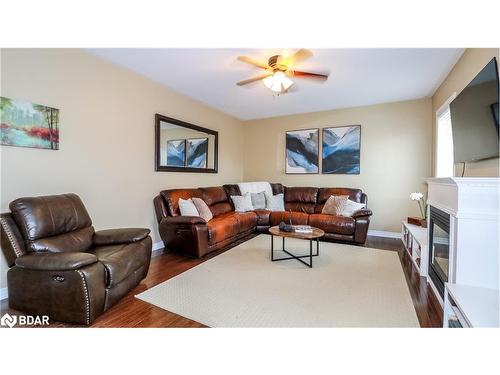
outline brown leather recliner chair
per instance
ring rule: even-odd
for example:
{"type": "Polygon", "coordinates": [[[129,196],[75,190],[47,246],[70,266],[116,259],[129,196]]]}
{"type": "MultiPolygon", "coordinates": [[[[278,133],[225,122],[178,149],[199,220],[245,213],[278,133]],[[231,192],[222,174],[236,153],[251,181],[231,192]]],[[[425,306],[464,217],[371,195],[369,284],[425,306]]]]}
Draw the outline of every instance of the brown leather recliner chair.
{"type": "Polygon", "coordinates": [[[10,269],[7,274],[9,307],[34,315],[48,315],[51,320],[88,325],[139,283],[147,274],[151,256],[152,241],[149,235],[150,229],[131,228],[103,230],[95,232],[89,215],[79,197],[74,194],[22,198],[12,201],[9,206],[11,213],[0,214],[1,234],[1,245],[10,269]]]}

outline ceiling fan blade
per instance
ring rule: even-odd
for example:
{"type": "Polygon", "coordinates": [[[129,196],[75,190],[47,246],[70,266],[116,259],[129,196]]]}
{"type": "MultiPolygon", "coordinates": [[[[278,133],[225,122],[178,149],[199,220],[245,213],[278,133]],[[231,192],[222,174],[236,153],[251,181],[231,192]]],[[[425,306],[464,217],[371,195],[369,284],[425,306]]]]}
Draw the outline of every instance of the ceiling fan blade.
{"type": "Polygon", "coordinates": [[[236,58],[240,61],[253,65],[262,69],[268,69],[268,68],[267,64],[264,64],[257,61],[249,57],[245,56],[239,56],[236,58]]]}
{"type": "Polygon", "coordinates": [[[241,86],[250,83],[260,80],[264,79],[272,75],[270,72],[269,74],[267,74],[256,77],[241,81],[237,82],[237,85],[241,86]]]}
{"type": "Polygon", "coordinates": [[[318,79],[324,81],[328,79],[328,75],[326,74],[314,73],[310,72],[298,71],[293,71],[293,75],[294,77],[303,78],[309,78],[318,79]]]}
{"type": "Polygon", "coordinates": [[[313,56],[312,52],[306,49],[299,49],[296,53],[289,58],[291,65],[295,65],[297,63],[305,60],[313,56]]]}

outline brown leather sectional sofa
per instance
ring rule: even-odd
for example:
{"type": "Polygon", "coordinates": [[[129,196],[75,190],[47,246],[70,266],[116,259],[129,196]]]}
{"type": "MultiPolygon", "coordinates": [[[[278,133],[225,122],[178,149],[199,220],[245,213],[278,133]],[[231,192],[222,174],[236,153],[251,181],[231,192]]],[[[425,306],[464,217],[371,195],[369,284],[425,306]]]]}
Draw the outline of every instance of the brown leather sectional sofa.
{"type": "Polygon", "coordinates": [[[321,213],[324,204],[331,195],[348,195],[351,200],[360,203],[367,203],[367,196],[360,189],[340,188],[293,187],[286,187],[278,183],[272,183],[273,194],[284,193],[285,211],[281,212],[277,211],[258,210],[242,213],[235,212],[230,195],[240,195],[239,185],[225,185],[221,187],[196,188],[188,189],[173,189],[161,191],[154,199],[155,210],[159,226],[159,231],[166,248],[194,257],[201,257],[209,253],[226,247],[244,239],[256,232],[266,232],[270,226],[278,225],[282,221],[289,221],[290,216],[293,224],[307,224],[325,230],[322,240],[340,241],[357,244],[364,244],[366,240],[370,219],[372,212],[367,209],[358,210],[352,217],[325,215],[321,213]],[[213,219],[208,222],[199,217],[181,216],[178,205],[179,198],[188,199],[194,197],[199,197],[205,201],[214,215],[213,219]]]}
{"type": "Polygon", "coordinates": [[[88,325],[113,305],[146,276],[150,263],[152,243],[149,229],[129,228],[104,230],[95,232],[91,219],[79,197],[73,193],[61,195],[23,198],[15,200],[9,205],[11,212],[0,214],[1,234],[1,246],[10,269],[7,274],[9,302],[11,308],[33,315],[47,315],[53,320],[88,325]]]}

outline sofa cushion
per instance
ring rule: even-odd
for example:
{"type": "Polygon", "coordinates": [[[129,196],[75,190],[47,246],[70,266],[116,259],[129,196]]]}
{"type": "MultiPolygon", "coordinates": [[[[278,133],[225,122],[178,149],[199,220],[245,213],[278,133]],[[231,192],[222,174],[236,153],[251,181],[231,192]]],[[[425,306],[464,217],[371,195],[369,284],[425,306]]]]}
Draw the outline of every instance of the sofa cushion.
{"type": "Polygon", "coordinates": [[[142,240],[150,234],[151,230],[147,228],[118,228],[112,229],[101,230],[94,233],[93,242],[94,246],[111,245],[137,242],[142,240]]]}
{"type": "Polygon", "coordinates": [[[293,202],[289,203],[285,203],[285,210],[287,211],[291,211],[300,212],[310,214],[314,213],[316,204],[315,206],[315,204],[308,203],[293,202]]]}
{"type": "Polygon", "coordinates": [[[321,213],[325,203],[331,195],[348,195],[351,200],[359,203],[362,201],[363,195],[362,191],[360,189],[342,188],[319,188],[318,195],[317,204],[315,208],[315,213],[321,213]]]}
{"type": "Polygon", "coordinates": [[[266,197],[265,192],[261,192],[259,193],[251,193],[250,192],[253,209],[265,209],[266,207],[266,197]]]}
{"type": "Polygon", "coordinates": [[[256,227],[257,225],[257,216],[255,212],[251,211],[252,212],[235,212],[234,215],[238,221],[239,223],[239,232],[241,233],[252,229],[256,227]]]}
{"type": "Polygon", "coordinates": [[[9,207],[16,222],[24,238],[31,241],[46,237],[54,236],[71,232],[76,230],[90,227],[92,222],[88,213],[80,198],[75,194],[63,194],[59,195],[19,198],[10,203],[9,207]]]}
{"type": "Polygon", "coordinates": [[[105,266],[106,274],[106,287],[109,288],[116,285],[147,263],[149,257],[147,252],[151,250],[147,246],[143,246],[140,241],[139,243],[122,244],[94,247],[90,252],[96,256],[101,263],[105,266]]]}
{"type": "Polygon", "coordinates": [[[225,190],[223,187],[208,187],[204,188],[199,188],[200,194],[201,192],[201,197],[209,207],[213,215],[216,216],[232,211],[233,207],[225,190]]]}
{"type": "Polygon", "coordinates": [[[300,212],[310,213],[314,213],[315,208],[317,199],[318,188],[312,187],[285,187],[284,199],[285,201],[285,209],[300,212]]]}
{"type": "Polygon", "coordinates": [[[359,203],[352,201],[349,198],[346,203],[341,213],[339,213],[343,216],[352,217],[354,213],[360,210],[365,208],[366,205],[363,203],[359,203]]]}
{"type": "Polygon", "coordinates": [[[237,212],[245,212],[252,211],[253,207],[250,193],[246,193],[246,194],[239,196],[230,196],[234,206],[234,210],[237,212]]]}
{"type": "Polygon", "coordinates": [[[216,216],[211,220],[207,224],[208,233],[209,239],[209,244],[213,245],[224,240],[237,235],[240,231],[240,223],[236,216],[234,212],[230,212],[216,216]]]}
{"type": "Polygon", "coordinates": [[[240,191],[242,195],[246,193],[258,193],[263,192],[267,194],[273,194],[272,188],[270,183],[266,181],[261,181],[257,182],[248,182],[238,183],[238,186],[240,191]]]}
{"type": "Polygon", "coordinates": [[[242,195],[239,188],[237,184],[226,184],[222,186],[225,191],[227,196],[236,195],[242,195]]]}
{"type": "Polygon", "coordinates": [[[325,203],[322,210],[322,214],[336,215],[340,215],[345,207],[348,200],[348,196],[346,195],[331,195],[325,203]]]}
{"type": "Polygon", "coordinates": [[[355,220],[350,217],[329,215],[325,214],[311,214],[309,217],[309,225],[323,230],[328,233],[335,233],[339,234],[350,235],[354,234],[355,228],[355,220]]]}
{"type": "Polygon", "coordinates": [[[261,226],[265,226],[270,225],[270,217],[271,211],[267,210],[254,210],[253,212],[256,214],[257,218],[257,225],[261,226]]]}
{"type": "Polygon", "coordinates": [[[193,198],[185,199],[187,200],[180,198],[179,199],[178,203],[181,216],[200,216],[198,211],[192,199],[193,198]]]}
{"type": "Polygon", "coordinates": [[[64,252],[86,252],[92,245],[94,233],[94,228],[91,226],[62,234],[38,239],[33,241],[26,241],[26,244],[29,250],[36,252],[37,251],[44,252],[46,251],[55,253],[64,252]]]}
{"type": "Polygon", "coordinates": [[[185,199],[189,199],[193,197],[201,197],[201,192],[197,189],[171,189],[167,190],[164,190],[159,193],[163,198],[166,204],[168,211],[169,216],[176,216],[180,215],[179,205],[178,204],[179,198],[185,199]]]}
{"type": "Polygon", "coordinates": [[[284,195],[285,194],[281,193],[275,195],[265,194],[266,200],[266,205],[265,209],[271,211],[283,211],[285,210],[284,201],[284,195]]]}
{"type": "Polygon", "coordinates": [[[200,198],[193,197],[192,200],[199,214],[199,216],[203,218],[206,222],[210,221],[213,217],[213,215],[210,209],[206,203],[200,198]]]}
{"type": "Polygon", "coordinates": [[[272,192],[274,195],[284,193],[284,186],[280,183],[271,183],[272,192]]]}
{"type": "Polygon", "coordinates": [[[270,213],[270,226],[280,225],[278,224],[283,221],[288,224],[291,216],[292,224],[295,225],[308,225],[308,219],[309,215],[307,213],[299,212],[278,211],[274,211],[270,213]]]}
{"type": "Polygon", "coordinates": [[[17,267],[34,270],[47,271],[60,271],[75,270],[94,263],[98,261],[97,257],[93,254],[77,252],[73,253],[53,253],[42,252],[38,253],[33,253],[29,255],[25,255],[16,259],[15,263],[17,267]]]}
{"type": "Polygon", "coordinates": [[[202,196],[201,197],[205,202],[208,206],[214,205],[214,204],[222,202],[228,201],[228,197],[223,187],[206,187],[204,188],[199,188],[200,191],[202,196]]]}

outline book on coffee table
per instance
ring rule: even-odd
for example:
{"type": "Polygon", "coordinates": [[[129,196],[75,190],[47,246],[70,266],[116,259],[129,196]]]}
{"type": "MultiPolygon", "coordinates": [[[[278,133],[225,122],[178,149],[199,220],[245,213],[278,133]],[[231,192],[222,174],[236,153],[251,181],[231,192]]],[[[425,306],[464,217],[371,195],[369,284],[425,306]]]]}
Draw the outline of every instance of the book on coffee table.
{"type": "Polygon", "coordinates": [[[312,233],[313,231],[312,227],[308,225],[295,225],[293,226],[294,232],[299,233],[312,233]]]}

